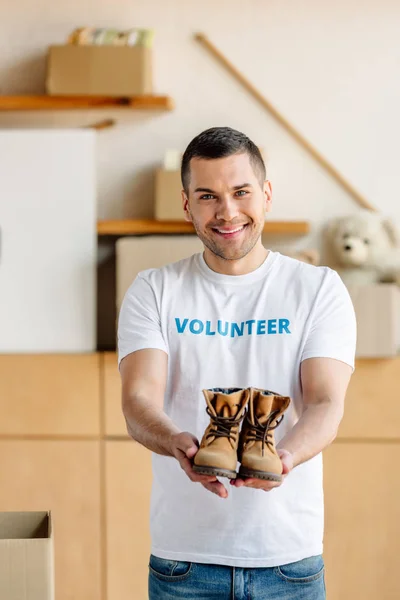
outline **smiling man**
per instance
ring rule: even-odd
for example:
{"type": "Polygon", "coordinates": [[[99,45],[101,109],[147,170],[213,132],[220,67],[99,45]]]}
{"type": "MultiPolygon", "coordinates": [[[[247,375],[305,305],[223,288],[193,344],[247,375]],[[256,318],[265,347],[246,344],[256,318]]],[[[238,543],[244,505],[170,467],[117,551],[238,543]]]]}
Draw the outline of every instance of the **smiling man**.
{"type": "MultiPolygon", "coordinates": [[[[158,269],[140,272],[126,294],[120,313],[118,333],[119,359],[123,390],[123,410],[131,437],[153,452],[153,486],[151,508],[152,546],[149,567],[149,599],[324,600],[322,450],[334,440],[343,414],[345,394],[354,365],[356,335],[355,314],[347,291],[336,272],[324,267],[313,267],[263,247],[261,233],[272,204],[272,190],[260,152],[246,135],[226,127],[209,129],[196,137],[188,146],[182,160],[183,212],[204,245],[204,252],[158,269]],[[202,474],[194,463],[201,437],[210,421],[201,390],[246,390],[250,387],[274,391],[291,399],[283,421],[275,431],[281,473],[271,481],[259,474],[245,478],[231,474],[230,487],[218,479],[218,471],[202,474]]],[[[259,443],[264,449],[269,445],[271,419],[263,421],[259,413],[259,443]]],[[[214,418],[218,438],[230,439],[229,416],[214,418]]]]}

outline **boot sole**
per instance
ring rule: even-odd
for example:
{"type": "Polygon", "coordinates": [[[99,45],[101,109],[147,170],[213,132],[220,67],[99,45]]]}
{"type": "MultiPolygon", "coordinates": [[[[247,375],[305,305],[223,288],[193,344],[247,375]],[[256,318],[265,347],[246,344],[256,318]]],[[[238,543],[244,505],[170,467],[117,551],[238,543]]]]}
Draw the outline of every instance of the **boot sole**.
{"type": "Polygon", "coordinates": [[[271,473],[260,471],[243,468],[240,468],[237,476],[245,478],[253,478],[270,481],[277,482],[282,482],[282,476],[278,474],[271,473]]]}
{"type": "Polygon", "coordinates": [[[213,467],[201,466],[193,465],[193,469],[196,473],[206,475],[211,475],[223,477],[226,477],[230,479],[236,479],[237,475],[236,471],[232,471],[230,470],[213,467]]]}

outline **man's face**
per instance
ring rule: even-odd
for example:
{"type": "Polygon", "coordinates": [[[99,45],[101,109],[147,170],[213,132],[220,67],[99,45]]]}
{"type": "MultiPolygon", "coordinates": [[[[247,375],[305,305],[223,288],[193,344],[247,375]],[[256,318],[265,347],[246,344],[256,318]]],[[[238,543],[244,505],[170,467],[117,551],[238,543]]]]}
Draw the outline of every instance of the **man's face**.
{"type": "Polygon", "coordinates": [[[254,171],[247,152],[218,159],[192,159],[190,163],[190,182],[188,194],[182,193],[185,219],[193,222],[197,235],[206,247],[217,256],[227,260],[237,260],[246,256],[254,247],[260,238],[265,223],[265,213],[271,209],[271,188],[269,180],[261,184],[254,171]]]}

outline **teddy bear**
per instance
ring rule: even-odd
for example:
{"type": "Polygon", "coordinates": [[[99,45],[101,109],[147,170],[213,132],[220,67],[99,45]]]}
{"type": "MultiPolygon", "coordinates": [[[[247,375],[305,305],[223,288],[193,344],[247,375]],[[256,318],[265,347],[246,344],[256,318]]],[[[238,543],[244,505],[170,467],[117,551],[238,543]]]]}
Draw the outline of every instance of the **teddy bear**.
{"type": "Polygon", "coordinates": [[[356,213],[334,219],[328,225],[325,232],[324,240],[326,247],[327,265],[337,271],[346,285],[364,285],[383,282],[400,284],[400,235],[394,223],[380,213],[362,208],[356,213]]]}

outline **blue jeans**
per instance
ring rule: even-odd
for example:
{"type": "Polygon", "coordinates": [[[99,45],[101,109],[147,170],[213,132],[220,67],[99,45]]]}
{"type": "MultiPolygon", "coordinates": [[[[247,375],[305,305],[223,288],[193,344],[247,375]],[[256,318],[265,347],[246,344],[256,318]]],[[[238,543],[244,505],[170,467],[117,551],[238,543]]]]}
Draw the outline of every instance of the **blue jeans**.
{"type": "Polygon", "coordinates": [[[322,556],[314,556],[292,563],[276,567],[264,568],[242,568],[167,560],[150,555],[149,568],[149,600],[306,600],[325,600],[324,563],[322,556]]]}

